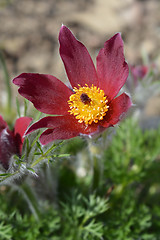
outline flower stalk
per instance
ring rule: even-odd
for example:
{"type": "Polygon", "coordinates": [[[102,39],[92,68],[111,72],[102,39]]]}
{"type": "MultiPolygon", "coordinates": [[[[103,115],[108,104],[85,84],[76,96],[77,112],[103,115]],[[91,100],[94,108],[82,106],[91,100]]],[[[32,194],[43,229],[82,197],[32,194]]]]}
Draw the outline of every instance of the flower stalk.
{"type": "Polygon", "coordinates": [[[102,168],[103,170],[102,164],[103,164],[100,158],[100,149],[98,145],[96,145],[93,139],[88,139],[88,145],[89,153],[91,158],[92,164],[92,188],[93,190],[97,190],[101,181],[102,173],[102,168]]]}
{"type": "Polygon", "coordinates": [[[0,50],[0,60],[2,67],[4,75],[4,77],[7,93],[7,113],[10,113],[12,109],[11,110],[12,104],[12,93],[11,89],[10,80],[7,68],[2,52],[0,50]]]}

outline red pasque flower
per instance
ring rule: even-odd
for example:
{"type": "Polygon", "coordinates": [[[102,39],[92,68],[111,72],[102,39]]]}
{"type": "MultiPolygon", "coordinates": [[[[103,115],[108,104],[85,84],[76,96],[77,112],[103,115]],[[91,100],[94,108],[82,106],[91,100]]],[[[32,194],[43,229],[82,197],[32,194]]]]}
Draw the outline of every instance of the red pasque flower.
{"type": "Polygon", "coordinates": [[[99,52],[97,59],[97,71],[90,56],[85,46],[75,38],[71,31],[66,26],[62,26],[59,34],[60,50],[60,55],[64,64],[68,78],[73,89],[68,88],[65,84],[53,76],[49,75],[30,73],[23,73],[14,79],[13,83],[19,86],[19,93],[34,104],[35,108],[44,113],[57,116],[48,116],[41,119],[30,127],[26,133],[27,134],[40,128],[48,128],[40,135],[40,142],[44,145],[56,139],[67,139],[75,137],[79,135],[91,135],[98,133],[111,126],[113,126],[118,123],[122,115],[131,107],[131,100],[128,95],[124,93],[117,97],[116,97],[122,87],[126,81],[129,72],[127,63],[125,61],[123,51],[123,42],[119,33],[115,34],[112,38],[105,42],[104,47],[99,52]]]}
{"type": "Polygon", "coordinates": [[[15,123],[14,128],[12,131],[10,130],[7,124],[3,119],[1,115],[0,116],[0,162],[6,170],[9,168],[9,162],[12,155],[17,154],[15,155],[21,156],[24,139],[23,136],[27,128],[32,120],[32,118],[26,117],[22,117],[17,119],[15,123]]]}
{"type": "Polygon", "coordinates": [[[130,70],[134,80],[135,86],[137,86],[138,82],[138,80],[142,79],[146,76],[149,71],[149,67],[144,65],[136,65],[138,66],[131,65],[130,68],[130,70]]]}

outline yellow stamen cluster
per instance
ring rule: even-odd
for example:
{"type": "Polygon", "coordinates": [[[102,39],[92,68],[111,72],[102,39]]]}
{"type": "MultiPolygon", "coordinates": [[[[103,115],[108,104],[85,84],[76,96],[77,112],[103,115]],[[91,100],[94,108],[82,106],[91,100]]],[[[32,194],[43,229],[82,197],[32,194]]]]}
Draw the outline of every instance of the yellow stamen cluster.
{"type": "Polygon", "coordinates": [[[87,124],[85,125],[92,124],[92,122],[96,123],[100,120],[103,120],[103,118],[108,110],[109,106],[107,104],[108,101],[106,95],[105,97],[104,91],[99,88],[95,86],[88,87],[87,83],[83,88],[79,85],[79,88],[74,88],[75,93],[71,95],[69,101],[68,101],[70,109],[69,112],[75,116],[79,123],[85,122],[83,123],[87,124]]]}

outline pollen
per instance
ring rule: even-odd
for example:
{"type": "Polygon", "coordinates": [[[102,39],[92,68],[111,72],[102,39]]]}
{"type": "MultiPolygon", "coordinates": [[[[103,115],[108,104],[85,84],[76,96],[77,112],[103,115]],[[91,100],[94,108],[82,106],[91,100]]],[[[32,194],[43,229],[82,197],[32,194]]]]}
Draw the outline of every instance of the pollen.
{"type": "Polygon", "coordinates": [[[108,101],[103,90],[100,89],[93,85],[89,88],[87,84],[83,87],[82,88],[79,84],[78,86],[79,88],[74,87],[74,94],[71,95],[68,102],[70,108],[69,113],[75,116],[79,123],[83,123],[83,122],[87,125],[89,125],[93,123],[98,123],[98,121],[103,120],[103,119],[107,112],[109,107],[107,104],[108,101]]]}

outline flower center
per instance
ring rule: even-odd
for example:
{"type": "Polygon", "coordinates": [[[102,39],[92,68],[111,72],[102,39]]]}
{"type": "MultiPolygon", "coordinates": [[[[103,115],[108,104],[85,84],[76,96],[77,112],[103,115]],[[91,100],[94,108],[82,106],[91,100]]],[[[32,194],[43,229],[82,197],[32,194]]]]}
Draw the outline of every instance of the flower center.
{"type": "Polygon", "coordinates": [[[91,101],[91,100],[86,93],[82,93],[80,97],[81,101],[85,104],[89,104],[91,101]]]}
{"type": "Polygon", "coordinates": [[[79,88],[74,88],[75,93],[70,96],[68,103],[70,108],[69,113],[75,115],[76,119],[78,119],[79,124],[80,123],[84,122],[86,125],[91,124],[92,124],[92,122],[96,123],[100,120],[103,120],[103,118],[108,110],[109,106],[107,104],[108,101],[106,95],[105,97],[104,91],[99,88],[95,86],[88,87],[87,83],[83,88],[79,85],[79,88]]]}

